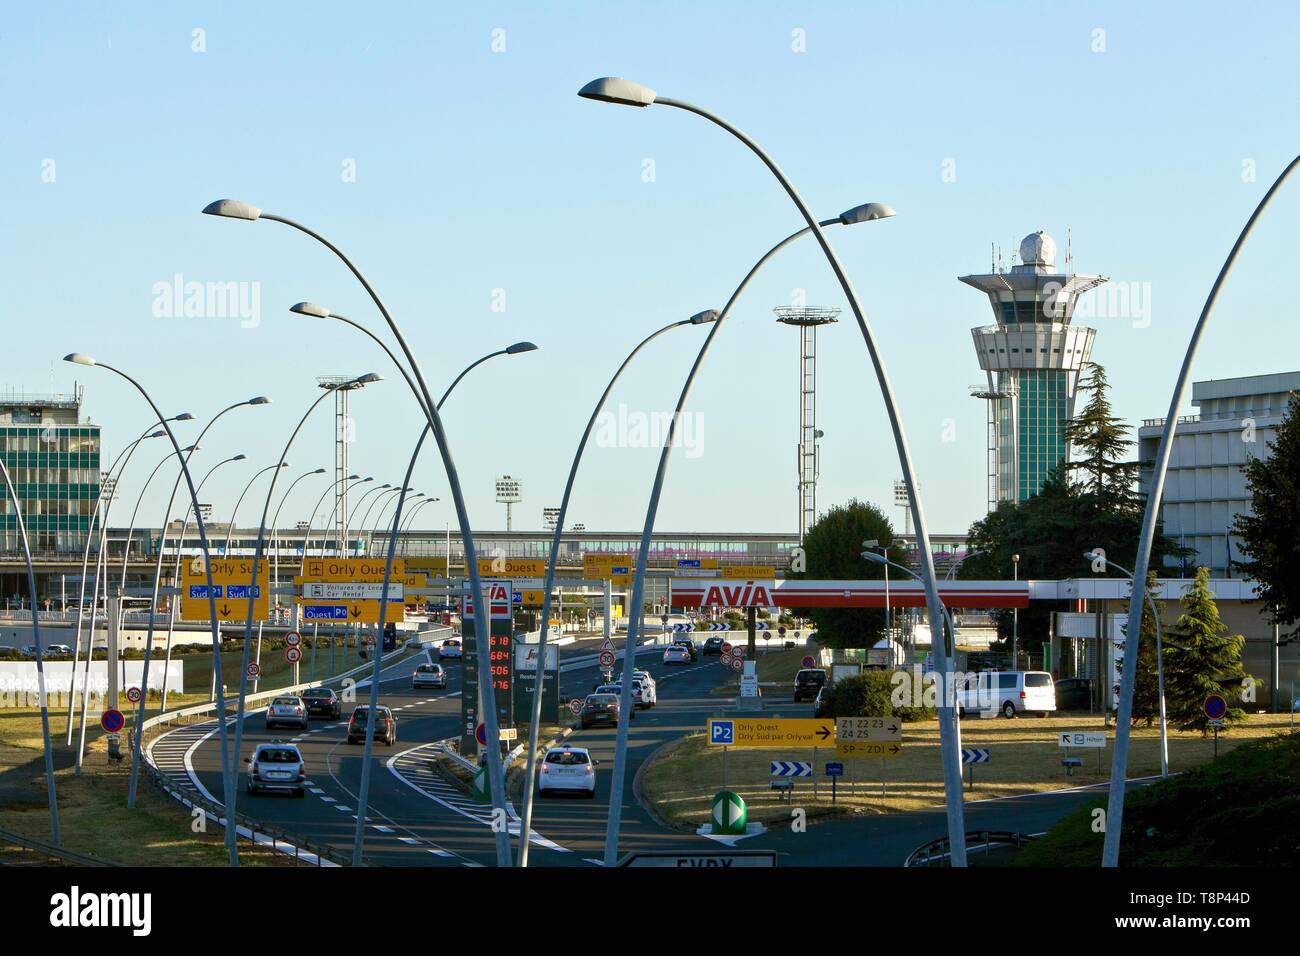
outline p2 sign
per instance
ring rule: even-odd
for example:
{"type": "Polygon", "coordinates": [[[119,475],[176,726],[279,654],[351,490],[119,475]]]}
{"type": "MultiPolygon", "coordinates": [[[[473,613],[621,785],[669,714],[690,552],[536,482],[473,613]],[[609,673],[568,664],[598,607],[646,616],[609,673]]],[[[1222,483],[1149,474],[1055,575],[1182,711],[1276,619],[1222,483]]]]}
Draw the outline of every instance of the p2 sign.
{"type": "Polygon", "coordinates": [[[734,742],[734,720],[710,719],[708,739],[709,744],[715,746],[731,746],[734,742]]]}

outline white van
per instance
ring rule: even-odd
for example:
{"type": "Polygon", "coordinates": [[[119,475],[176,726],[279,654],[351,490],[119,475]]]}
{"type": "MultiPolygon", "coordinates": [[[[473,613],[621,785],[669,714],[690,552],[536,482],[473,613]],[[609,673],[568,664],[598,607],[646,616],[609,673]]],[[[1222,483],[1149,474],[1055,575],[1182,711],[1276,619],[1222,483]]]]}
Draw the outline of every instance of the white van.
{"type": "Polygon", "coordinates": [[[1037,712],[1043,717],[1056,710],[1054,683],[1050,673],[1043,671],[983,671],[967,678],[964,685],[958,690],[957,699],[960,717],[969,712],[999,712],[1006,718],[1013,718],[1024,712],[1037,712]]]}

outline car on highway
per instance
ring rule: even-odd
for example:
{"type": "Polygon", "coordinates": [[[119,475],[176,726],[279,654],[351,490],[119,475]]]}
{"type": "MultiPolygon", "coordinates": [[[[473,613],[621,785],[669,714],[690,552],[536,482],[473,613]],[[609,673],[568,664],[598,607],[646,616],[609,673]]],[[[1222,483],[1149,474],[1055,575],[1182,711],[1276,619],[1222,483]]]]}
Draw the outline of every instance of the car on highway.
{"type": "Polygon", "coordinates": [[[677,664],[689,665],[692,661],[689,651],[686,647],[676,644],[665,648],[662,661],[664,665],[677,664]]]}
{"type": "Polygon", "coordinates": [[[244,761],[250,766],[246,786],[248,794],[252,795],[267,791],[291,792],[296,797],[304,797],[306,776],[304,759],[296,745],[277,742],[258,745],[251,756],[244,761]]]}
{"type": "MultiPolygon", "coordinates": [[[[374,739],[376,743],[383,743],[391,748],[396,742],[396,720],[388,706],[379,706],[376,711],[374,723],[374,739]]],[[[365,743],[369,706],[363,705],[355,708],[350,718],[347,730],[347,743],[365,743]]]]}
{"type": "Polygon", "coordinates": [[[443,689],[447,688],[447,671],[438,663],[423,663],[418,666],[411,676],[411,685],[413,690],[424,687],[430,687],[443,689]]]}
{"type": "Polygon", "coordinates": [[[799,702],[806,699],[815,699],[819,691],[828,683],[826,670],[818,668],[802,668],[797,672],[794,683],[793,702],[799,702]]]}
{"type": "Polygon", "coordinates": [[[306,706],[308,718],[319,715],[331,719],[339,719],[341,715],[341,698],[334,690],[324,687],[312,687],[302,692],[301,697],[306,706]]]}
{"type": "Polygon", "coordinates": [[[22,647],[20,652],[23,657],[32,658],[36,658],[37,648],[36,644],[30,644],[22,647]]]}
{"type": "Polygon", "coordinates": [[[703,644],[701,653],[706,656],[713,655],[722,655],[722,647],[725,642],[723,638],[719,636],[714,636],[706,639],[703,644]]]}
{"type": "Polygon", "coordinates": [[[579,717],[581,729],[585,730],[598,723],[607,723],[618,724],[620,708],[618,693],[612,692],[597,692],[589,695],[585,698],[579,717]]]}
{"type": "Polygon", "coordinates": [[[1055,681],[1055,692],[1058,709],[1065,711],[1084,711],[1091,710],[1092,704],[1092,680],[1088,678],[1065,678],[1055,681]]]}
{"type": "MultiPolygon", "coordinates": [[[[637,709],[647,705],[641,700],[645,694],[645,690],[640,683],[633,682],[632,687],[632,720],[637,719],[637,709]]],[[[623,682],[616,682],[611,684],[602,684],[592,693],[611,693],[621,701],[623,697],[623,682]]]]}
{"type": "Polygon", "coordinates": [[[461,640],[452,638],[445,641],[439,648],[439,659],[461,659],[463,655],[461,640]]]}
{"type": "Polygon", "coordinates": [[[268,706],[265,715],[265,727],[269,729],[275,726],[289,725],[307,729],[309,720],[306,705],[301,697],[285,695],[274,698],[268,706]]]}
{"type": "Polygon", "coordinates": [[[1050,674],[1044,671],[982,671],[969,677],[956,694],[960,717],[968,711],[975,713],[989,711],[998,712],[1010,720],[1026,712],[1037,712],[1044,718],[1057,709],[1054,683],[1050,674]]]}
{"type": "Polygon", "coordinates": [[[690,638],[681,638],[674,641],[674,644],[687,648],[691,661],[695,661],[698,656],[698,648],[694,640],[690,638]]]}
{"type": "Polygon", "coordinates": [[[592,758],[587,749],[578,747],[552,747],[546,753],[539,767],[538,780],[538,795],[543,796],[563,791],[576,792],[588,798],[595,797],[595,777],[594,766],[599,762],[592,758]]]}
{"type": "Polygon", "coordinates": [[[52,644],[48,646],[47,653],[52,656],[67,656],[72,654],[72,650],[70,646],[65,644],[52,644]]]}

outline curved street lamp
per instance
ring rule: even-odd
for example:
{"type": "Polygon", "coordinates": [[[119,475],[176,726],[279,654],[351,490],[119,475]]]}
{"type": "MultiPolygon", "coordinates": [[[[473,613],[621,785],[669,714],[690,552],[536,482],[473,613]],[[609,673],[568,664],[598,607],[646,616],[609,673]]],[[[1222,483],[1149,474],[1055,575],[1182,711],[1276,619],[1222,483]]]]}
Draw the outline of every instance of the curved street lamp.
{"type": "MultiPolygon", "coordinates": [[[[1262,199],[1243,228],[1215,280],[1194,329],[1171,397],[1151,475],[1148,482],[1146,506],[1133,569],[1133,589],[1145,591],[1150,556],[1179,409],[1182,404],[1193,360],[1219,292],[1254,225],[1275,194],[1300,164],[1300,156],[1296,156],[1285,168],[1262,199]]],[[[1125,793],[1133,693],[1136,676],[1137,654],[1125,655],[1121,678],[1116,733],[1109,790],[1102,866],[1118,867],[1125,793]]],[[[1130,600],[1127,634],[1140,634],[1142,600],[1130,600]]]]}
{"type": "MultiPolygon", "coordinates": [[[[212,202],[202,210],[205,214],[242,220],[266,219],[286,225],[319,242],[332,252],[358,280],[381,314],[397,342],[414,380],[409,379],[416,400],[432,429],[444,467],[462,536],[472,593],[482,595],[482,585],[475,555],[472,529],[457,471],[441,420],[420,366],[395,320],[371,284],[341,249],[304,225],[286,217],[268,213],[246,202],[226,199],[212,202]]],[[[497,748],[488,748],[488,768],[494,812],[505,815],[505,782],[501,757],[497,748]]],[[[498,865],[509,866],[511,853],[508,834],[502,829],[494,837],[498,865]]],[[[474,603],[474,617],[478,635],[489,635],[489,616],[480,600],[474,603]]],[[[487,707],[482,716],[489,739],[495,740],[499,734],[498,717],[495,707],[487,707]]],[[[492,700],[489,668],[481,666],[478,670],[480,690],[485,700],[492,700]]],[[[367,740],[372,736],[375,708],[371,708],[367,722],[367,740]]]]}
{"type": "MultiPolygon", "coordinates": [[[[854,288],[817,220],[796,188],[770,156],[756,142],[721,117],[693,104],[659,95],[646,86],[621,78],[605,77],[589,82],[577,94],[584,98],[640,107],[658,104],[684,110],[704,118],[738,139],[768,168],[799,211],[816,238],[851,307],[870,356],[878,380],[891,427],[912,514],[932,633],[940,633],[946,615],[939,596],[928,532],[911,456],[890,381],[871,328],[854,288]]],[[[952,866],[965,867],[966,861],[960,758],[949,721],[941,719],[941,748],[952,866]]],[[[944,688],[940,711],[952,711],[952,679],[954,648],[946,645],[937,662],[944,688]]],[[[880,218],[869,210],[859,206],[864,217],[880,218]]],[[[614,864],[611,858],[607,846],[606,865],[614,864]]],[[[640,607],[633,603],[633,614],[640,614],[640,607]]],[[[629,623],[629,641],[633,632],[629,623]]]]}

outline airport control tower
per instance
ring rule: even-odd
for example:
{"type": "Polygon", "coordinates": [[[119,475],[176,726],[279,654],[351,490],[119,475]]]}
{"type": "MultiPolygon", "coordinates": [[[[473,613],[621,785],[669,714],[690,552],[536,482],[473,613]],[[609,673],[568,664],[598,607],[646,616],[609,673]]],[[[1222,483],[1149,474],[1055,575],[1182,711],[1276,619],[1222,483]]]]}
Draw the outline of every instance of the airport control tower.
{"type": "Polygon", "coordinates": [[[987,294],[996,323],[971,330],[980,366],[986,373],[986,384],[970,387],[974,396],[988,401],[988,506],[991,511],[1002,501],[1021,501],[1037,493],[1053,468],[1068,456],[1063,427],[1073,415],[1078,379],[1091,354],[1095,329],[1070,325],[1079,295],[1107,281],[1105,277],[1071,274],[1068,256],[1064,273],[1056,270],[1056,243],[1042,230],[1027,236],[1019,246],[1019,262],[1006,271],[995,268],[990,274],[961,276],[959,280],[987,294]]]}

